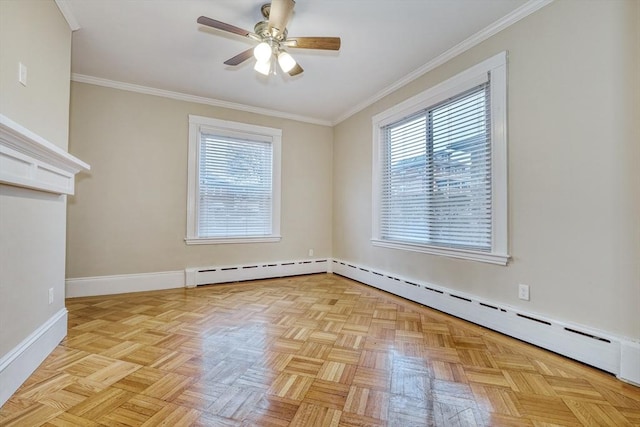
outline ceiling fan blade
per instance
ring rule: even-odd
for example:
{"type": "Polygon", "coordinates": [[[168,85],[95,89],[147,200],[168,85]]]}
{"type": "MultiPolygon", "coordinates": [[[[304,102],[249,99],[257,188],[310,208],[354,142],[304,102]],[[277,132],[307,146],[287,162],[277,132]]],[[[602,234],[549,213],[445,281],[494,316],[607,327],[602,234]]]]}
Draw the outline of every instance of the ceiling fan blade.
{"type": "Polygon", "coordinates": [[[225,65],[237,66],[238,65],[252,57],[254,48],[250,48],[231,58],[224,62],[225,65]]]}
{"type": "Polygon", "coordinates": [[[294,48],[314,49],[331,50],[339,50],[341,45],[341,41],[340,37],[288,37],[284,44],[289,47],[294,48]]]}
{"type": "Polygon", "coordinates": [[[291,76],[294,76],[299,74],[303,72],[304,71],[302,67],[298,64],[296,64],[293,69],[292,69],[287,73],[291,76]]]}
{"type": "Polygon", "coordinates": [[[200,16],[197,20],[198,23],[204,25],[224,31],[247,37],[251,32],[232,25],[203,16],[200,16]]]}
{"type": "Polygon", "coordinates": [[[270,8],[268,25],[270,30],[275,30],[274,36],[282,34],[286,28],[287,23],[291,17],[295,3],[295,0],[272,0],[270,8]]]}

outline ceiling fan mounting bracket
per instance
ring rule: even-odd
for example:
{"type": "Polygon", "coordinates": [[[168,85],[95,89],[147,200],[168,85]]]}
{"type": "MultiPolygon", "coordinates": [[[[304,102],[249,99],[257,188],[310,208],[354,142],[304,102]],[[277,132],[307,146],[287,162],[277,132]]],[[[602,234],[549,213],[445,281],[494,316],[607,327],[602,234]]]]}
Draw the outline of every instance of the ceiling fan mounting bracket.
{"type": "Polygon", "coordinates": [[[269,19],[270,10],[271,6],[271,3],[266,3],[261,6],[261,12],[264,18],[267,20],[269,19]]]}

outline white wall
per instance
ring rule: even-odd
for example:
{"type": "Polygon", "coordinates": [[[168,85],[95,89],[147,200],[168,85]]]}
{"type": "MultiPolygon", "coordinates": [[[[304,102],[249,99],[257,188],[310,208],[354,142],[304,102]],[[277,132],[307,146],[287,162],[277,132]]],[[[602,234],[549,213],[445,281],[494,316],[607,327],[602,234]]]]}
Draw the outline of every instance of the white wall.
{"type": "Polygon", "coordinates": [[[635,339],[640,339],[640,190],[639,86],[639,3],[635,1],[590,1],[558,0],[393,93],[334,127],[333,253],[334,257],[475,295],[480,298],[635,339]],[[372,116],[432,86],[503,50],[508,50],[509,182],[509,244],[512,261],[505,267],[371,246],[371,194],[372,116]],[[531,286],[531,300],[527,302],[516,299],[518,282],[531,286]]]}

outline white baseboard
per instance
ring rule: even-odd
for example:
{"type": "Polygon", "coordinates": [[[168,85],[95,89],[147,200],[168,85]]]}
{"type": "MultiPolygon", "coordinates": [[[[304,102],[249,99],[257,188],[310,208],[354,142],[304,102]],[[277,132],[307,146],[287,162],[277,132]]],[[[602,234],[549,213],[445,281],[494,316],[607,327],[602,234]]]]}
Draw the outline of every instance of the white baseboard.
{"type": "Polygon", "coordinates": [[[331,259],[319,259],[258,263],[239,265],[216,266],[187,268],[183,271],[173,271],[131,274],[90,277],[66,279],[66,298],[106,295],[135,292],[180,288],[185,286],[192,287],[199,285],[231,282],[327,272],[331,259]]]}
{"type": "Polygon", "coordinates": [[[332,260],[326,259],[313,259],[292,261],[261,263],[256,263],[241,265],[219,266],[189,268],[185,269],[186,287],[194,287],[200,285],[232,282],[290,276],[320,273],[326,273],[332,260]]]}
{"type": "Polygon", "coordinates": [[[511,307],[480,300],[475,296],[452,290],[443,287],[401,277],[395,274],[338,260],[333,260],[331,269],[335,273],[408,299],[438,310],[533,344],[614,374],[621,380],[640,386],[640,344],[631,340],[582,326],[559,321],[511,307]]]}
{"type": "Polygon", "coordinates": [[[640,387],[640,343],[639,343],[626,340],[621,342],[621,357],[620,372],[616,374],[619,379],[634,385],[640,387]]]}
{"type": "Polygon", "coordinates": [[[66,279],[66,298],[105,295],[146,291],[170,289],[184,287],[185,280],[184,275],[184,271],[169,271],[163,272],[104,276],[77,278],[70,278],[66,279]]]}
{"type": "Polygon", "coordinates": [[[66,335],[67,331],[67,311],[65,307],[56,313],[32,333],[16,347],[0,358],[0,406],[2,406],[55,348],[66,335]]]}

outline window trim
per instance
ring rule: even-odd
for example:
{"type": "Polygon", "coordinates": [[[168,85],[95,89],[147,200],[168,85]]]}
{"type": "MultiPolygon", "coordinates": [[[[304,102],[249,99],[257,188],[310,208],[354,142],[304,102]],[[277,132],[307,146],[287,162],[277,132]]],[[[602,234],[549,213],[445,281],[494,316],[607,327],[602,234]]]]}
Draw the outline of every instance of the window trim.
{"type": "Polygon", "coordinates": [[[419,252],[502,265],[506,265],[510,257],[508,253],[507,178],[507,52],[504,51],[376,115],[372,119],[373,128],[372,185],[372,242],[373,246],[419,252]],[[492,231],[492,246],[490,252],[486,252],[421,244],[400,243],[381,239],[380,220],[382,177],[380,166],[381,129],[385,126],[461,93],[486,81],[490,73],[491,127],[492,231]]]}
{"type": "Polygon", "coordinates": [[[273,128],[194,115],[189,115],[188,173],[187,206],[187,230],[185,240],[187,245],[249,243],[278,242],[281,240],[280,230],[281,198],[281,148],[282,130],[273,128]],[[258,141],[266,141],[271,142],[273,148],[272,165],[272,234],[267,236],[225,237],[199,237],[197,233],[198,197],[199,191],[198,187],[199,159],[201,136],[203,131],[220,135],[239,136],[258,141]]]}

